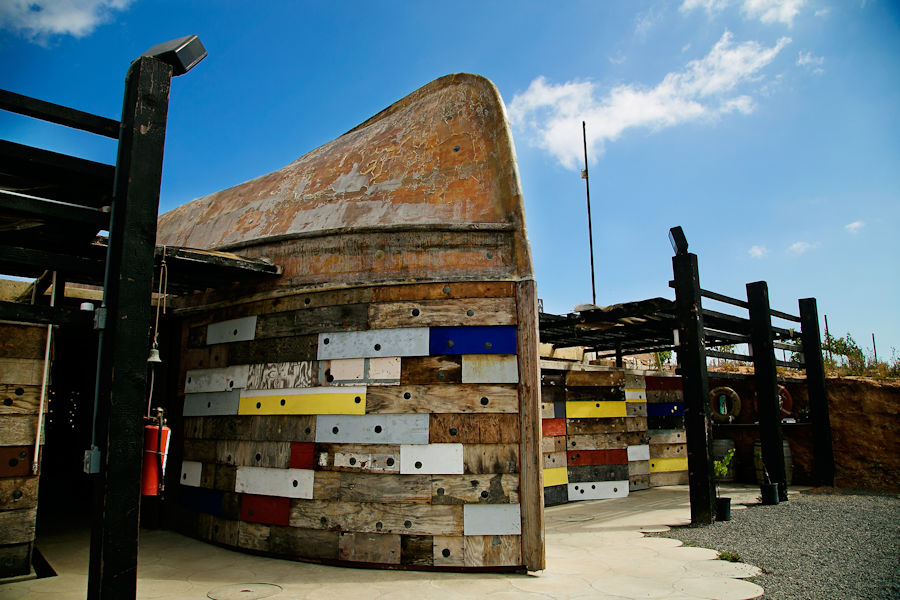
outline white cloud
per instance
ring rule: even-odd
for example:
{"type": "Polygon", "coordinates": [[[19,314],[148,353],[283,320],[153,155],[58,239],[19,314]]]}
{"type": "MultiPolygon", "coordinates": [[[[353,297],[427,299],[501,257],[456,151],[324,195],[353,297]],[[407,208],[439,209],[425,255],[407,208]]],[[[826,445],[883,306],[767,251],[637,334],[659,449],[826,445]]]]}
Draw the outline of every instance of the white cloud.
{"type": "Polygon", "coordinates": [[[753,41],[736,44],[727,30],[705,57],[690,62],[680,71],[667,74],[655,87],[649,88],[636,84],[619,85],[608,91],[605,96],[598,97],[595,84],[589,81],[572,81],[560,84],[549,83],[543,76],[536,78],[525,92],[515,95],[509,106],[509,115],[514,126],[524,134],[529,143],[549,151],[565,168],[578,168],[582,155],[581,120],[588,122],[588,142],[593,156],[602,153],[607,142],[615,141],[626,129],[643,127],[655,130],[698,119],[713,119],[722,115],[735,112],[746,114],[754,109],[753,99],[746,94],[732,95],[733,90],[743,83],[757,79],[761,70],[769,65],[791,39],[782,37],[773,47],[767,48],[753,41]]]}
{"type": "Polygon", "coordinates": [[[824,63],[824,57],[813,56],[811,52],[801,52],[798,53],[797,65],[811,69],[814,73],[819,74],[824,73],[822,66],[824,63]]]}
{"type": "Polygon", "coordinates": [[[635,20],[635,35],[642,39],[646,37],[649,32],[654,26],[660,22],[662,15],[652,8],[639,14],[638,14],[635,20]]]}
{"type": "Polygon", "coordinates": [[[768,255],[769,250],[764,246],[755,245],[750,248],[748,252],[752,258],[761,259],[768,255]]]}
{"type": "Polygon", "coordinates": [[[817,17],[822,17],[826,16],[831,12],[831,8],[829,7],[823,7],[825,8],[817,9],[813,14],[817,17]]]}
{"type": "Polygon", "coordinates": [[[858,220],[848,224],[844,226],[845,230],[852,234],[857,234],[865,225],[864,221],[858,220]]]}
{"type": "Polygon", "coordinates": [[[15,32],[30,40],[40,40],[53,35],[71,35],[75,37],[83,37],[90,34],[99,25],[109,20],[113,10],[124,10],[133,0],[2,0],[0,4],[0,28],[15,32]]]}
{"type": "Polygon", "coordinates": [[[607,58],[611,64],[618,65],[622,64],[627,61],[627,57],[620,52],[613,56],[607,58]]]}
{"type": "Polygon", "coordinates": [[[818,246],[818,243],[810,243],[803,241],[798,241],[788,246],[788,251],[793,254],[799,255],[804,253],[818,246]]]}
{"type": "Polygon", "coordinates": [[[728,5],[737,3],[745,17],[749,19],[756,19],[766,24],[781,23],[792,27],[794,17],[800,12],[800,8],[805,4],[807,0],[739,0],[735,1],[731,0],[684,0],[679,10],[685,14],[697,9],[703,9],[710,15],[724,10],[728,5]]]}

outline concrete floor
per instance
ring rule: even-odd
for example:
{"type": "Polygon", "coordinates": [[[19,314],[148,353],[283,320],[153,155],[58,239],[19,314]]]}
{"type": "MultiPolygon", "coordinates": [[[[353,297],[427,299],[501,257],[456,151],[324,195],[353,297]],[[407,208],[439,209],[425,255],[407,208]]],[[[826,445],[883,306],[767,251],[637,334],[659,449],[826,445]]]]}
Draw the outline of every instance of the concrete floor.
{"type": "MultiPolygon", "coordinates": [[[[248,555],[204,543],[169,531],[145,531],[141,532],[137,598],[248,600],[265,598],[314,600],[359,599],[412,600],[484,598],[495,600],[518,599],[620,599],[660,598],[671,600],[742,600],[762,596],[763,588],[744,580],[759,573],[754,566],[717,560],[717,551],[683,546],[678,540],[644,537],[641,531],[659,531],[689,522],[688,486],[672,486],[631,493],[627,498],[573,503],[546,509],[547,569],[534,574],[464,574],[354,569],[308,564],[248,555]]],[[[36,599],[77,600],[85,599],[90,537],[85,529],[44,536],[38,540],[38,547],[59,576],[0,584],[0,600],[36,599]]],[[[722,486],[723,495],[731,496],[734,511],[757,501],[757,486],[722,486]]]]}

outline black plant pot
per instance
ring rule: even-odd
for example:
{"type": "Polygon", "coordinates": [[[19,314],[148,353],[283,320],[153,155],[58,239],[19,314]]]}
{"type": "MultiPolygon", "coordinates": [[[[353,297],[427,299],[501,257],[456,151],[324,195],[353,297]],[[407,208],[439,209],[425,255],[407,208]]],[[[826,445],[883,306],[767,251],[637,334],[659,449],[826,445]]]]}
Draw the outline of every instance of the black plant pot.
{"type": "Polygon", "coordinates": [[[764,483],[760,485],[762,504],[767,505],[775,505],[779,504],[778,483],[764,483]]]}
{"type": "Polygon", "coordinates": [[[716,497],[716,521],[731,521],[731,497],[716,497]]]}

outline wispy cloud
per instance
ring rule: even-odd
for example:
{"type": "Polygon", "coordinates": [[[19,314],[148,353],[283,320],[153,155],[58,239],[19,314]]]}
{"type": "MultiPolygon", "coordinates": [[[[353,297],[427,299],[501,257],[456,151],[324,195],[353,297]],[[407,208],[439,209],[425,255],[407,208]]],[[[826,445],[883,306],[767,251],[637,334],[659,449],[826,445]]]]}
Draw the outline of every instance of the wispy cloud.
{"type": "Polygon", "coordinates": [[[822,66],[824,63],[825,57],[815,56],[810,52],[801,52],[798,53],[797,66],[805,67],[812,70],[814,73],[819,74],[824,73],[822,66]]]}
{"type": "Polygon", "coordinates": [[[680,8],[680,12],[687,13],[697,9],[703,9],[710,15],[722,11],[731,4],[740,4],[740,9],[745,18],[758,20],[765,24],[780,23],[792,27],[794,18],[798,15],[807,0],[684,0],[680,8]]]}
{"type": "Polygon", "coordinates": [[[627,57],[620,52],[613,56],[607,58],[611,64],[618,65],[622,64],[627,61],[627,57]]]}
{"type": "Polygon", "coordinates": [[[803,241],[798,241],[791,244],[788,248],[788,252],[797,255],[803,254],[813,249],[819,245],[818,243],[811,243],[803,241]]]}
{"type": "Polygon", "coordinates": [[[128,7],[132,0],[3,0],[0,4],[0,28],[10,30],[30,40],[41,42],[54,35],[71,35],[75,37],[83,37],[92,33],[97,26],[111,19],[113,11],[122,10],[128,7]]]}
{"type": "Polygon", "coordinates": [[[594,83],[587,81],[571,81],[560,84],[549,83],[543,76],[534,79],[525,92],[515,95],[509,107],[511,121],[530,143],[551,153],[563,166],[575,169],[582,155],[581,120],[588,121],[588,141],[594,157],[603,151],[607,142],[615,141],[628,128],[660,129],[699,119],[713,119],[725,114],[736,112],[747,114],[754,110],[754,101],[749,95],[734,92],[740,84],[759,78],[760,71],[770,64],[791,39],[782,37],[773,47],[765,47],[754,41],[734,43],[732,34],[727,30],[705,57],[690,62],[680,71],[667,74],[655,87],[649,88],[636,84],[619,85],[600,97],[594,83]]]}
{"type": "Polygon", "coordinates": [[[858,220],[848,224],[844,226],[845,230],[852,234],[856,234],[860,232],[860,231],[865,225],[864,221],[858,220]]]}
{"type": "Polygon", "coordinates": [[[641,39],[645,38],[652,28],[661,21],[662,16],[659,12],[652,8],[638,14],[635,20],[635,35],[641,39]]]}
{"type": "Polygon", "coordinates": [[[750,248],[748,252],[752,258],[761,259],[768,255],[769,251],[765,246],[754,245],[750,248]]]}

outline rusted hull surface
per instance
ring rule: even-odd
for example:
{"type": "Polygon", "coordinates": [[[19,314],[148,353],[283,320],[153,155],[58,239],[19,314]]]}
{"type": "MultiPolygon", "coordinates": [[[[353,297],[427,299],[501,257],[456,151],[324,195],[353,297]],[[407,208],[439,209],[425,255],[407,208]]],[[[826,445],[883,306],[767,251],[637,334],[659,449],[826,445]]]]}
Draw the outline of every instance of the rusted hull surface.
{"type": "Polygon", "coordinates": [[[230,250],[246,256],[266,257],[285,267],[280,286],[376,282],[414,281],[421,279],[528,279],[532,274],[516,162],[503,104],[495,87],[485,78],[464,74],[437,79],[341,137],[309,153],[283,169],[176,208],[160,217],[157,242],[161,244],[230,250]]]}

